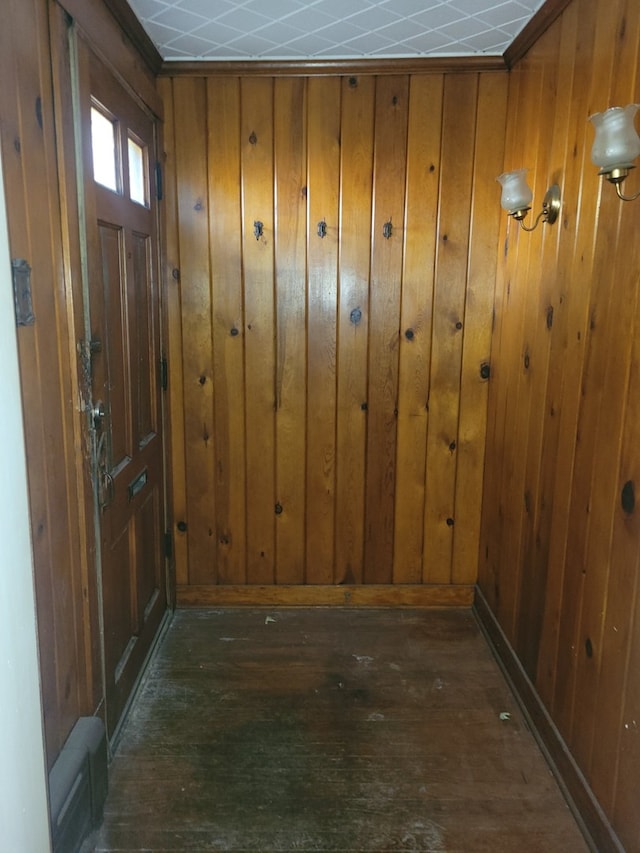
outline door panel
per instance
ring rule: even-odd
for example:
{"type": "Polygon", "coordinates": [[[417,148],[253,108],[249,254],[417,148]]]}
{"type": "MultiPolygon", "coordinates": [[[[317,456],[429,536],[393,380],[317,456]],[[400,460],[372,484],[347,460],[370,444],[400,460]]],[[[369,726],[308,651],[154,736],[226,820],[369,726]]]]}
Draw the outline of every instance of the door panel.
{"type": "Polygon", "coordinates": [[[128,417],[126,393],[126,331],[122,314],[122,296],[126,286],[122,264],[124,253],[124,238],[123,229],[114,224],[99,222],[98,227],[100,237],[101,263],[101,279],[95,282],[97,292],[91,294],[92,339],[101,340],[104,354],[103,358],[94,357],[93,364],[95,370],[93,386],[94,397],[105,401],[109,416],[110,426],[107,449],[110,469],[116,468],[130,457],[131,440],[127,433],[128,417]],[[97,287],[98,283],[102,285],[102,294],[97,287]]]}
{"type": "Polygon", "coordinates": [[[163,542],[164,477],[160,382],[159,301],[157,281],[157,233],[153,171],[156,129],[153,120],[81,41],[80,58],[88,259],[88,320],[92,343],[92,386],[95,438],[94,468],[100,512],[100,541],[106,678],[107,728],[112,735],[157,631],[166,606],[163,542]]]}

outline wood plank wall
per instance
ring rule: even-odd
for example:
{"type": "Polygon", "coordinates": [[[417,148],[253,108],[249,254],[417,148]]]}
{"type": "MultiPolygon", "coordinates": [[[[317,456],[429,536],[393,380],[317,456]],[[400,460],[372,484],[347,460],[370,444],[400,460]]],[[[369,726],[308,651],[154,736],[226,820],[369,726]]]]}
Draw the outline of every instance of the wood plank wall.
{"type": "Polygon", "coordinates": [[[170,386],[177,577],[179,597],[212,602],[216,587],[331,585],[471,585],[476,579],[488,383],[480,373],[489,356],[500,210],[494,181],[503,164],[507,73],[312,77],[174,77],[158,81],[165,104],[166,178],[170,386]]]}
{"type": "MultiPolygon", "coordinates": [[[[45,732],[48,762],[52,763],[78,716],[95,708],[95,686],[99,679],[92,653],[89,606],[90,582],[87,572],[87,551],[92,520],[85,517],[82,472],[76,468],[77,452],[81,447],[77,410],[78,392],[71,295],[65,282],[55,139],[47,4],[36,0],[10,0],[3,12],[12,25],[0,28],[0,122],[12,258],[24,258],[30,266],[35,324],[17,328],[25,427],[45,732]]],[[[7,271],[3,271],[3,286],[10,287],[7,271]]],[[[2,481],[2,489],[11,490],[11,484],[2,481]]]]}
{"type": "MultiPolygon", "coordinates": [[[[160,114],[162,109],[153,78],[118,28],[106,6],[73,0],[7,0],[3,9],[7,25],[0,28],[0,125],[11,256],[26,260],[30,266],[35,325],[17,328],[26,444],[45,735],[48,765],[52,764],[79,716],[99,711],[103,700],[100,658],[92,503],[83,397],[84,384],[78,358],[77,342],[84,337],[70,68],[63,6],[76,18],[87,38],[99,41],[101,52],[160,114]]],[[[0,471],[0,486],[8,492],[12,487],[0,471]]],[[[5,270],[2,286],[12,286],[5,270]]],[[[18,568],[3,565],[6,572],[18,568]]]]}
{"type": "MultiPolygon", "coordinates": [[[[550,183],[557,180],[564,194],[560,223],[528,235],[502,217],[492,360],[479,573],[479,585],[627,850],[640,851],[640,822],[636,800],[640,779],[640,604],[638,593],[640,522],[634,495],[640,481],[640,304],[637,293],[640,282],[640,202],[622,204],[609,184],[603,186],[589,155],[594,133],[587,119],[593,112],[639,100],[640,4],[623,0],[575,0],[510,74],[505,168],[529,167],[536,206],[550,183]]],[[[640,178],[632,172],[628,190],[640,189],[640,178]]]]}

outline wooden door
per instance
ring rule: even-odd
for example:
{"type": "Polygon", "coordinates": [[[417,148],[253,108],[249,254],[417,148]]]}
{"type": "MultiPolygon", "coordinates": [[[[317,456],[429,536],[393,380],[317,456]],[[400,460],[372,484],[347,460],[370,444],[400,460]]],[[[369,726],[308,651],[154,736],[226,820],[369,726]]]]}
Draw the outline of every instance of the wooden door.
{"type": "Polygon", "coordinates": [[[88,302],[92,402],[93,467],[99,516],[100,567],[104,632],[104,653],[108,729],[112,735],[166,610],[164,551],[164,483],[160,372],[160,360],[155,163],[155,122],[80,40],[79,63],[87,241],[88,302]]]}

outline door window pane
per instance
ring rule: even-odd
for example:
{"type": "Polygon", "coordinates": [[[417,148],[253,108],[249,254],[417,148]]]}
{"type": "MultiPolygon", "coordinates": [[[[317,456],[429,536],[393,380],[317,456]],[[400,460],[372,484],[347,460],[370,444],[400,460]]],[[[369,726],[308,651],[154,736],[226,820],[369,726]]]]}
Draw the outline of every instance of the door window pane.
{"type": "Polygon", "coordinates": [[[117,142],[116,123],[93,105],[91,111],[91,126],[94,180],[107,188],[116,192],[118,191],[117,168],[117,142]]]}
{"type": "Polygon", "coordinates": [[[129,190],[130,200],[146,206],[148,200],[147,183],[146,150],[133,139],[129,135],[128,142],[129,174],[129,190]]]}

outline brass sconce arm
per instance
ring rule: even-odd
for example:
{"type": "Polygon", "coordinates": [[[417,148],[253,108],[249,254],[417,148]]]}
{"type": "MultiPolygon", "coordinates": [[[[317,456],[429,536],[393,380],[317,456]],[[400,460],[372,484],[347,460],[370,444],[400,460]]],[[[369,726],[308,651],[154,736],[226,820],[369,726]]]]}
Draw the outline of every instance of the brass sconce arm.
{"type": "Polygon", "coordinates": [[[530,227],[524,224],[523,218],[526,214],[526,210],[522,216],[517,215],[519,212],[512,214],[519,223],[521,228],[528,232],[534,231],[541,220],[550,225],[554,224],[558,217],[561,206],[561,200],[560,189],[558,185],[554,183],[547,191],[543,200],[542,209],[536,218],[534,224],[530,227]]]}
{"type": "Polygon", "coordinates": [[[624,182],[630,171],[635,166],[628,166],[626,167],[619,167],[609,170],[601,170],[598,174],[604,177],[615,186],[616,192],[619,198],[624,201],[632,201],[640,197],[640,190],[636,193],[632,195],[627,195],[622,192],[622,185],[624,182]]]}

